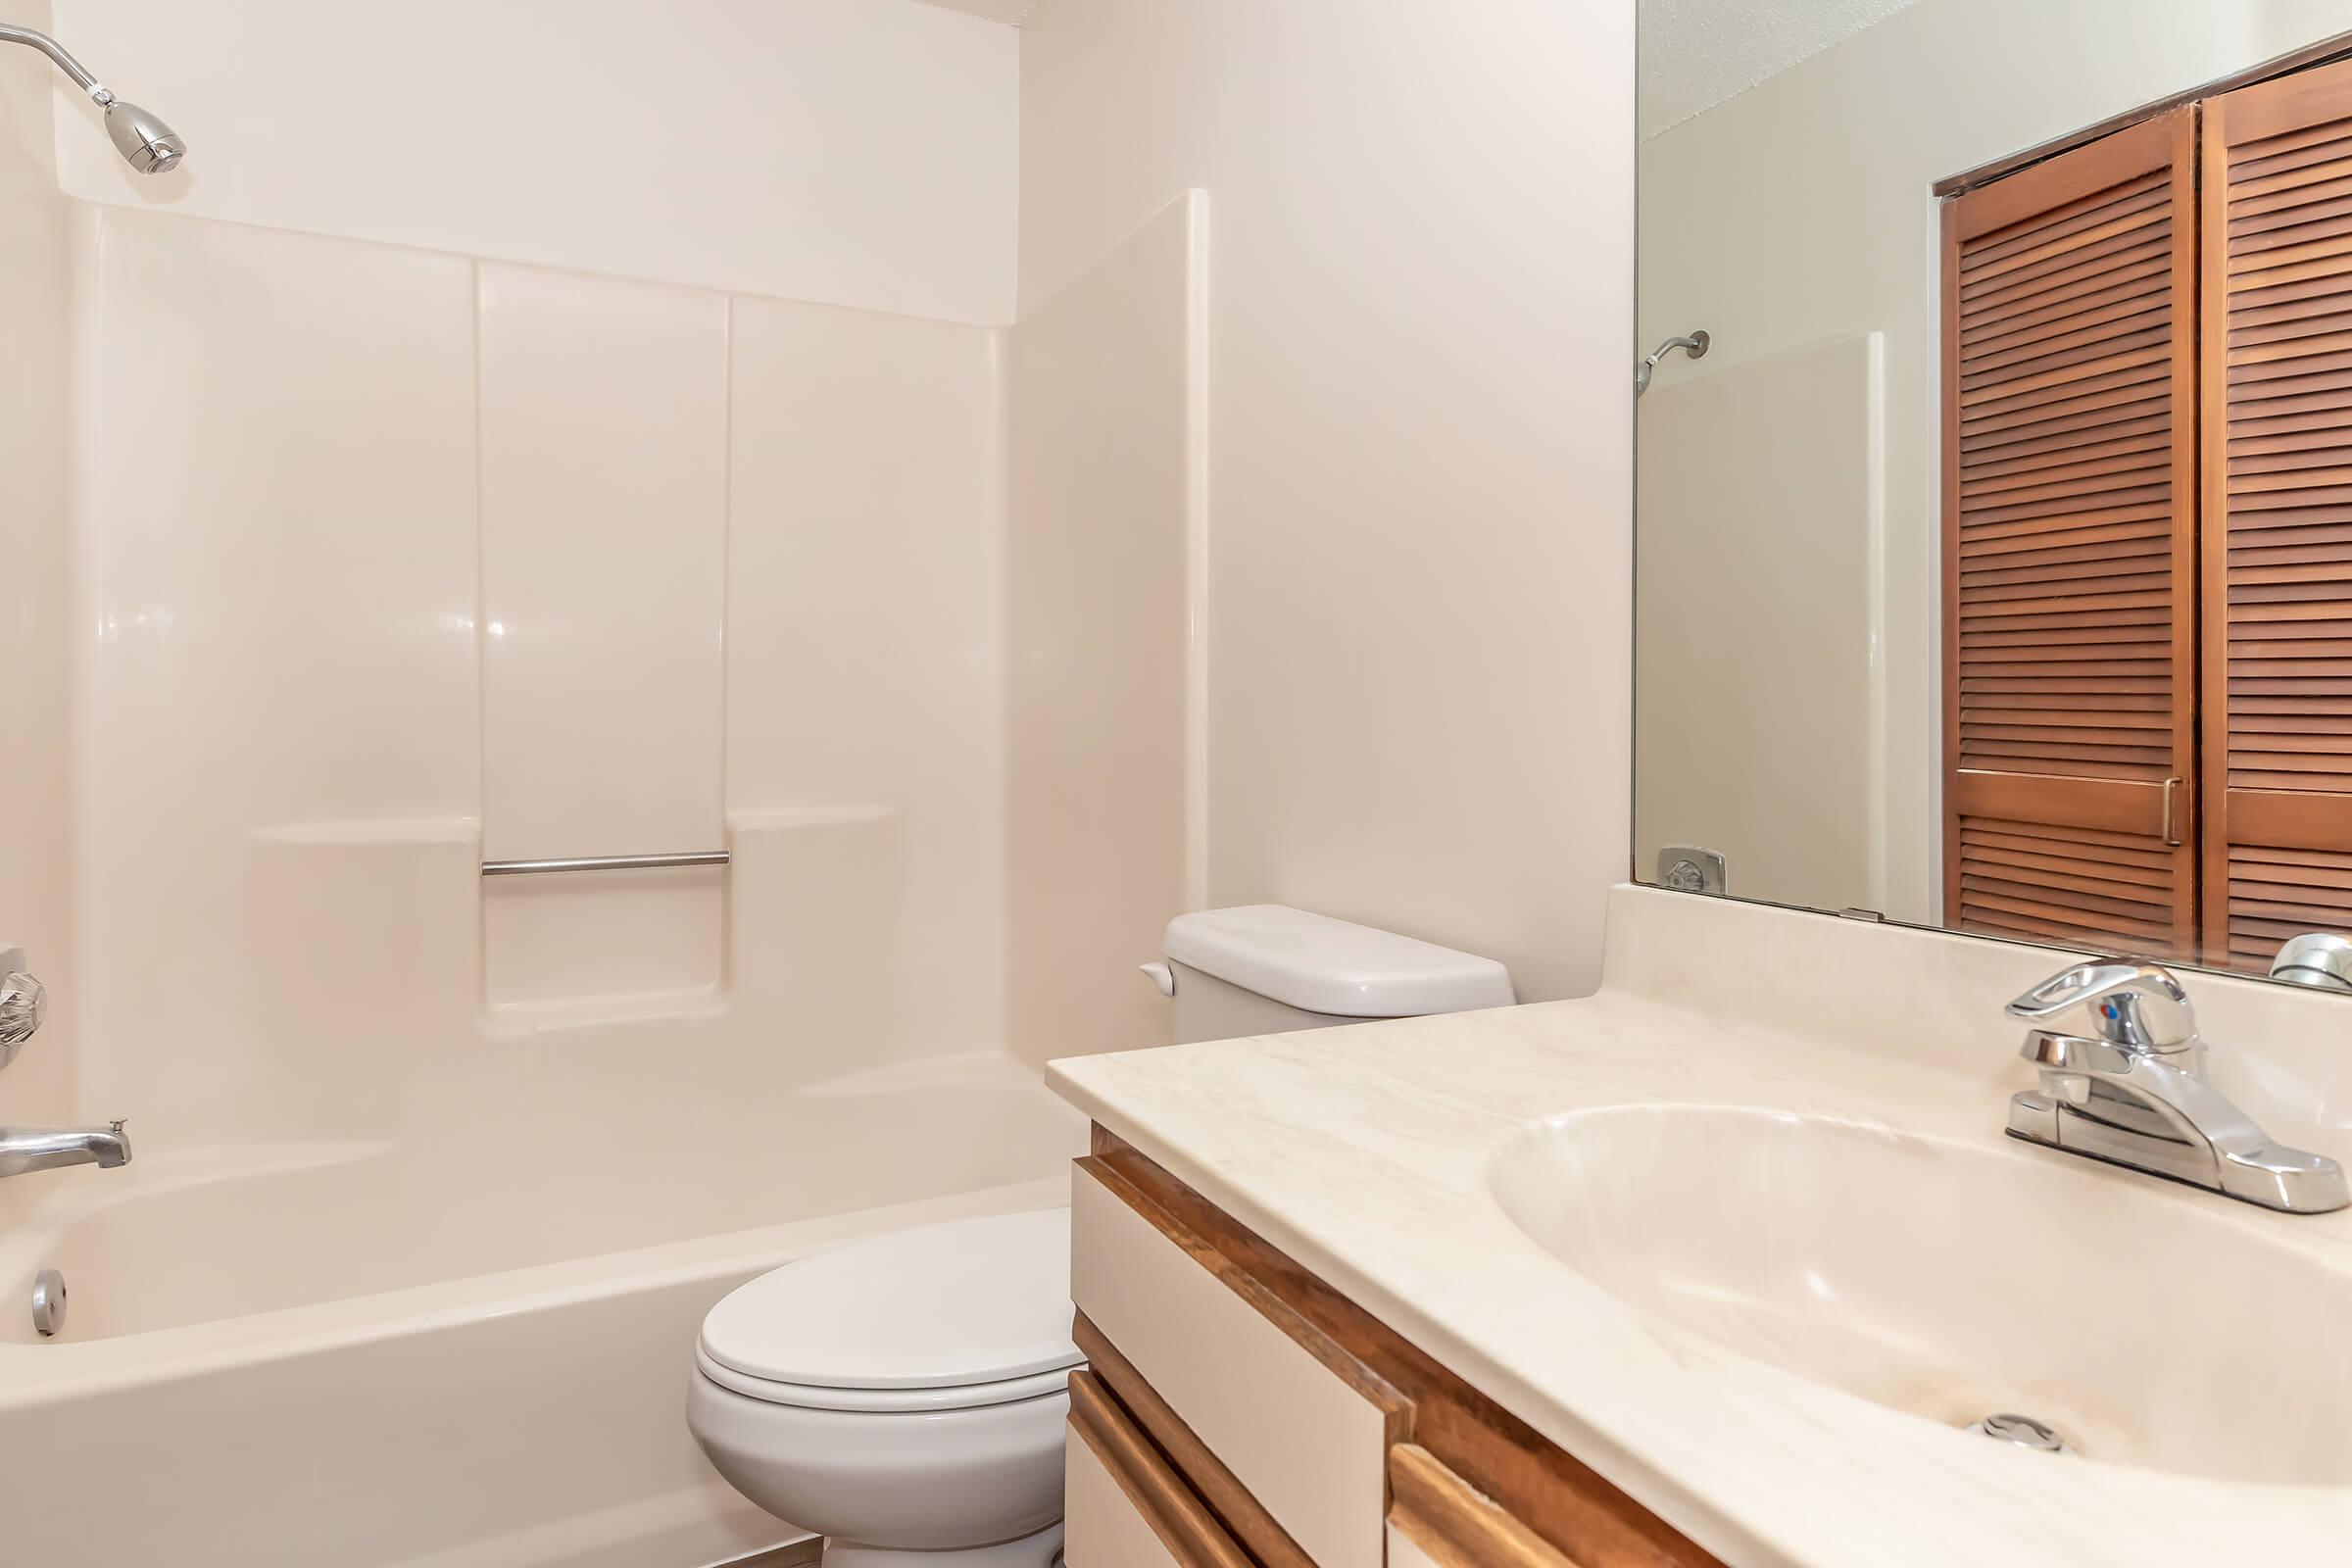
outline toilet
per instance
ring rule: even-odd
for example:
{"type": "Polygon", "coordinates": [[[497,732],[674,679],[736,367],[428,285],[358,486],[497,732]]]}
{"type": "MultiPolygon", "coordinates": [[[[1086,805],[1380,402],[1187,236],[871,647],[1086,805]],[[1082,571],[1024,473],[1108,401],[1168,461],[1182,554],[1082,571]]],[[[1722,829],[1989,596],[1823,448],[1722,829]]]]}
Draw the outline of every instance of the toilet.
{"type": "MultiPolygon", "coordinates": [[[[1067,1375],[1084,1363],[1070,1337],[1068,1210],[1057,1208],[964,1218],[873,1237],[789,1263],[736,1290],[710,1310],[700,1334],[688,1397],[688,1425],[722,1478],[764,1511],[827,1538],[824,1568],[1050,1568],[1059,1555],[1067,1375]]],[[[1494,961],[1279,906],[1256,906],[1182,915],[1167,927],[1161,962],[1143,966],[1173,1004],[1172,1036],[1184,1042],[1513,1004],[1508,973],[1494,961]]]]}

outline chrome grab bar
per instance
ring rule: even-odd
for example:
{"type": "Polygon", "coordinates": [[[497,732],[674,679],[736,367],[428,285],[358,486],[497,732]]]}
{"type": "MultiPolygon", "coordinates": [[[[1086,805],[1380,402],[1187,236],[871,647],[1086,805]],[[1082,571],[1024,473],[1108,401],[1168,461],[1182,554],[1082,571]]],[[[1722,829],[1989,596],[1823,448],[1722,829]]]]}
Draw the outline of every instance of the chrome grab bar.
{"type": "Polygon", "coordinates": [[[729,864],[729,850],[676,854],[483,861],[481,875],[488,877],[581,872],[662,869],[729,864]]]}

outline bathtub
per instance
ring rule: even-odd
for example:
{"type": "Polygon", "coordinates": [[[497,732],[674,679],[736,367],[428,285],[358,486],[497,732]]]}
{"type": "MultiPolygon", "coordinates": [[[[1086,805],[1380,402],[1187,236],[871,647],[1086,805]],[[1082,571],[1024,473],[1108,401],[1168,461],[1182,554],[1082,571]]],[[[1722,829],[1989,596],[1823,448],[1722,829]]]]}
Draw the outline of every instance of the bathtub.
{"type": "Polygon", "coordinates": [[[744,1281],[810,1250],[904,1225],[1065,1203],[1067,1159],[1083,1151],[1085,1123],[1012,1064],[979,1061],[801,1096],[771,1110],[772,1138],[724,1137],[716,1150],[671,1137],[580,1159],[552,1137],[536,1159],[527,1128],[510,1145],[431,1155],[379,1144],[304,1144],[148,1152],[118,1172],[81,1167],[10,1179],[0,1234],[0,1556],[108,1568],[701,1568],[749,1556],[802,1536],[737,1499],[702,1459],[682,1420],[695,1333],[710,1304],[744,1281]],[[54,1340],[33,1334],[28,1292],[40,1268],[61,1268],[69,1286],[67,1320],[54,1340]]]}

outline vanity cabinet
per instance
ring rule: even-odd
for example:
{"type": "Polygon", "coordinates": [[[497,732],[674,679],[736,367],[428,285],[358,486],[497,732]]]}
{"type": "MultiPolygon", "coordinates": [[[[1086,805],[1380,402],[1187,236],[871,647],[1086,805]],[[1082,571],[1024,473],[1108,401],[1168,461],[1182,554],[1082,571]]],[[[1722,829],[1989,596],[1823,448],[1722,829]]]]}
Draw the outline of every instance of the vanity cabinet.
{"type": "Polygon", "coordinates": [[[1073,1378],[1066,1551],[1070,1568],[1698,1568],[1716,1560],[1114,1136],[1099,1128],[1072,1180],[1072,1283],[1076,1342],[1090,1367],[1073,1378]]]}
{"type": "Polygon", "coordinates": [[[1079,1559],[1120,1564],[1128,1568],[1248,1567],[1251,1560],[1206,1504],[1091,1373],[1081,1372],[1072,1377],[1070,1434],[1066,1453],[1065,1532],[1087,1543],[1079,1559]]]}

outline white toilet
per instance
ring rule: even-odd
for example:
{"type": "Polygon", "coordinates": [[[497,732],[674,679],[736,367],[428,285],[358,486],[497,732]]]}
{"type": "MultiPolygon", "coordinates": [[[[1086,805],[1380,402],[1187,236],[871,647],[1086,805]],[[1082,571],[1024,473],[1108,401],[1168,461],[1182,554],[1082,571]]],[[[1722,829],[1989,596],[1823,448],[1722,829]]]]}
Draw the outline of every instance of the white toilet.
{"type": "MultiPolygon", "coordinates": [[[[1059,1549],[1067,1376],[1082,1360],[1070,1339],[1067,1209],[976,1217],[889,1234],[788,1264],[729,1294],[704,1321],[688,1401],[688,1425],[722,1476],[749,1499],[781,1518],[828,1537],[824,1568],[1050,1568],[1059,1549]]],[[[1180,1042],[1512,1004],[1509,975],[1494,961],[1282,906],[1261,906],[1190,914],[1171,922],[1163,945],[1168,962],[1145,968],[1174,1001],[1174,1038],[1180,1042]]]]}

